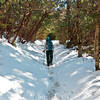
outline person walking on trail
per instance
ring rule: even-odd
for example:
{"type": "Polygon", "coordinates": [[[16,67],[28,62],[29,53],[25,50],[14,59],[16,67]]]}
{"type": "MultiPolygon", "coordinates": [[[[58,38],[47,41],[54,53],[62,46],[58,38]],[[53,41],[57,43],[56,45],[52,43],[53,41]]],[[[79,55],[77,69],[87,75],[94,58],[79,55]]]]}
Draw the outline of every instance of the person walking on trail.
{"type": "Polygon", "coordinates": [[[47,65],[48,66],[52,65],[53,57],[53,47],[54,49],[53,44],[51,40],[50,34],[49,34],[46,39],[45,48],[44,52],[45,50],[46,52],[47,65]]]}

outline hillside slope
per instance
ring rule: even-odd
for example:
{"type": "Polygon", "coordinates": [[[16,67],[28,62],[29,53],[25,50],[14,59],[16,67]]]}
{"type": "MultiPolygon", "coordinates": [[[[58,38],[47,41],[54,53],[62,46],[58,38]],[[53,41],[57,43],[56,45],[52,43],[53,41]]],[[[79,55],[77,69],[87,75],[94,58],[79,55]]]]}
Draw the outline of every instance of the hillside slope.
{"type": "Polygon", "coordinates": [[[77,58],[77,51],[75,50],[69,49],[65,49],[63,45],[59,45],[57,41],[54,41],[54,55],[53,66],[49,66],[51,67],[49,69],[46,65],[46,57],[44,53],[42,52],[44,47],[44,41],[36,41],[33,45],[32,43],[24,44],[24,45],[19,43],[15,44],[18,46],[16,48],[11,45],[5,40],[0,40],[0,100],[100,100],[100,73],[98,72],[94,72],[94,61],[92,57],[86,57],[84,54],[82,58],[77,58]]]}

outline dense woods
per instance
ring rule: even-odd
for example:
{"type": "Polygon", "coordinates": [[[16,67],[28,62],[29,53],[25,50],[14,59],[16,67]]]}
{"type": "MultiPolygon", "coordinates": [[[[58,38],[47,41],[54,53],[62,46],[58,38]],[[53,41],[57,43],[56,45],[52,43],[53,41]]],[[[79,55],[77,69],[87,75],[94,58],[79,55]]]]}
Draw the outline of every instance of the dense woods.
{"type": "Polygon", "coordinates": [[[19,42],[24,43],[29,41],[33,42],[37,39],[45,39],[48,33],[53,33],[54,37],[56,37],[52,39],[56,39],[60,40],[60,43],[64,44],[68,48],[72,48],[70,47],[76,46],[78,50],[78,56],[81,57],[83,53],[87,52],[86,53],[94,57],[96,63],[95,64],[96,70],[99,70],[99,62],[100,56],[99,58],[100,50],[100,0],[0,0],[0,36],[2,39],[2,36],[6,37],[9,43],[15,45],[15,42],[16,38],[19,42]],[[65,41],[67,40],[68,42],[65,41]]]}

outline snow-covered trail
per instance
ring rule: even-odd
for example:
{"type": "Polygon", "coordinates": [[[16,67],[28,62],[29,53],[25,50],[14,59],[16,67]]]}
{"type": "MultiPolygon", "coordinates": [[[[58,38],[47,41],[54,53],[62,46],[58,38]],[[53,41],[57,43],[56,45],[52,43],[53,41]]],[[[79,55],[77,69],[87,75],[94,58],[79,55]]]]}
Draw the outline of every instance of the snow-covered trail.
{"type": "Polygon", "coordinates": [[[30,43],[26,44],[22,45],[24,44],[17,43],[17,47],[15,48],[5,41],[0,40],[0,100],[81,100],[100,100],[100,94],[99,96],[100,88],[100,73],[98,72],[93,72],[94,70],[94,61],[92,57],[87,57],[85,56],[81,58],[77,58],[77,51],[75,50],[69,49],[65,49],[63,45],[58,45],[55,40],[54,42],[55,46],[54,51],[54,59],[53,61],[54,65],[49,68],[46,66],[45,55],[42,51],[43,51],[44,46],[44,42],[42,41],[36,41],[35,44],[30,43]]]}
{"type": "Polygon", "coordinates": [[[72,49],[65,49],[63,45],[59,45],[61,46],[56,47],[54,51],[56,52],[54,53],[56,58],[55,62],[55,66],[51,72],[52,74],[51,92],[51,100],[83,100],[99,100],[100,98],[99,92],[100,92],[100,74],[99,72],[94,72],[94,61],[92,57],[86,57],[86,55],[82,55],[84,56],[80,58],[77,57],[77,51],[72,49]]]}

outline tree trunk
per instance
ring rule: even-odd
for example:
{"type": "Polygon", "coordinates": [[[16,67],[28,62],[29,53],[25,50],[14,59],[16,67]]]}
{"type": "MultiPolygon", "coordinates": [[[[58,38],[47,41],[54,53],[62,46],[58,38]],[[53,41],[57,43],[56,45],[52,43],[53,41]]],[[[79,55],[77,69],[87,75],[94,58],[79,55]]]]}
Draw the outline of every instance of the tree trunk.
{"type": "MultiPolygon", "coordinates": [[[[33,36],[33,35],[36,36],[37,31],[38,31],[41,26],[41,25],[44,20],[48,15],[47,11],[41,18],[40,21],[38,21],[34,27],[33,27],[29,33],[28,38],[27,40],[30,41],[28,40],[32,40],[33,36]]],[[[34,41],[35,39],[36,37],[34,37],[34,41]]]]}
{"type": "Polygon", "coordinates": [[[67,34],[68,38],[70,38],[70,0],[67,0],[67,32],[68,36],[67,34]]]}
{"type": "MultiPolygon", "coordinates": [[[[96,20],[96,24],[95,37],[95,41],[94,45],[95,43],[94,47],[95,49],[94,48],[95,51],[95,55],[94,53],[95,57],[95,68],[96,70],[100,70],[99,65],[99,42],[100,28],[100,22],[99,24],[100,21],[98,17],[96,20]]],[[[98,15],[100,12],[99,13],[100,10],[100,0],[98,0],[97,3],[97,11],[96,11],[98,15]]]]}
{"type": "Polygon", "coordinates": [[[14,39],[13,39],[11,44],[13,45],[17,37],[21,32],[21,28],[23,27],[24,20],[25,22],[26,13],[24,13],[24,15],[20,24],[18,30],[15,35],[14,39]]]}
{"type": "Polygon", "coordinates": [[[30,19],[31,14],[32,16],[32,11],[31,11],[27,14],[28,13],[24,13],[24,15],[18,29],[18,31],[17,31],[15,36],[13,40],[12,39],[12,43],[13,45],[16,39],[18,35],[19,36],[21,37],[22,29],[26,26],[27,26],[28,23],[30,19]]]}
{"type": "Polygon", "coordinates": [[[78,57],[82,57],[82,53],[81,42],[81,36],[79,26],[79,19],[80,7],[80,0],[77,0],[77,10],[76,14],[77,12],[76,19],[76,26],[77,34],[77,38],[78,50],[78,57]]]}
{"type": "Polygon", "coordinates": [[[99,24],[96,24],[95,39],[95,66],[96,70],[100,70],[99,65],[99,24]]]}

